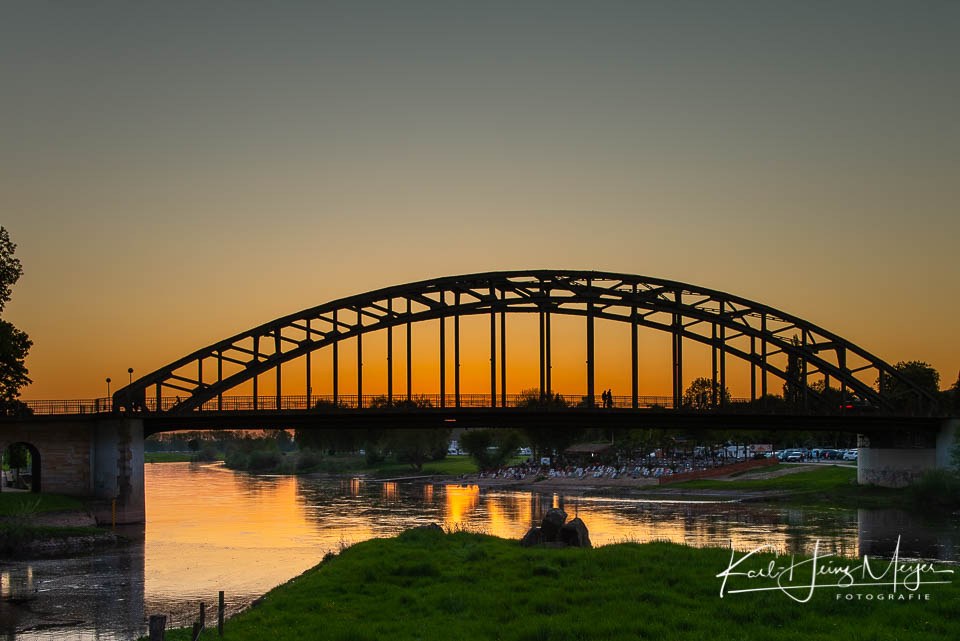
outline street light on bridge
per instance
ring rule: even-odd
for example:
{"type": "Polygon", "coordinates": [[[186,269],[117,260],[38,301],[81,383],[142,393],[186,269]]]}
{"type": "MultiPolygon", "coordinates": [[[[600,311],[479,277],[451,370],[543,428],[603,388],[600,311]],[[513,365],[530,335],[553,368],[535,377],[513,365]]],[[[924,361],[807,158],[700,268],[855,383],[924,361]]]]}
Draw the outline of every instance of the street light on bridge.
{"type": "Polygon", "coordinates": [[[108,377],[104,380],[106,380],[107,390],[107,398],[111,397],[110,396],[110,387],[111,379],[112,378],[108,377]]]}
{"type": "Polygon", "coordinates": [[[134,370],[131,366],[127,371],[128,371],[129,379],[129,383],[132,384],[132,374],[134,370]]]}

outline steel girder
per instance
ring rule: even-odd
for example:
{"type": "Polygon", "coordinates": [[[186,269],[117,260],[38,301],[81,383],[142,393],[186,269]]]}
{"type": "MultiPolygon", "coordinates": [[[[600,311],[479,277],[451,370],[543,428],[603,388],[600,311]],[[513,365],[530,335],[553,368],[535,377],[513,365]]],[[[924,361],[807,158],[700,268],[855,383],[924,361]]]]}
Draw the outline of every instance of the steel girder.
{"type": "MultiPolygon", "coordinates": [[[[114,407],[128,410],[145,409],[148,393],[153,389],[159,402],[163,390],[175,390],[187,395],[172,411],[191,411],[238,385],[274,369],[280,382],[280,365],[342,341],[359,338],[367,333],[424,321],[471,315],[505,313],[540,313],[579,316],[602,319],[624,322],[672,333],[676,344],[686,338],[710,346],[722,355],[728,354],[751,363],[751,378],[755,392],[755,372],[760,370],[766,391],[766,372],[787,381],[787,368],[770,361],[781,355],[796,358],[802,369],[800,383],[804,396],[814,402],[826,402],[809,383],[809,377],[818,374],[883,410],[894,411],[890,398],[856,376],[865,372],[870,382],[888,374],[918,395],[928,413],[936,409],[936,399],[904,377],[890,365],[851,342],[812,323],[769,306],[723,292],[675,281],[609,272],[565,270],[528,270],[451,276],[385,288],[328,302],[272,321],[203,348],[161,368],[114,392],[114,407]],[[223,363],[241,368],[224,377],[223,363]],[[216,378],[210,373],[215,366],[216,378]]],[[[588,384],[592,391],[592,359],[588,384]]],[[[491,336],[491,357],[496,349],[491,336]]]]}

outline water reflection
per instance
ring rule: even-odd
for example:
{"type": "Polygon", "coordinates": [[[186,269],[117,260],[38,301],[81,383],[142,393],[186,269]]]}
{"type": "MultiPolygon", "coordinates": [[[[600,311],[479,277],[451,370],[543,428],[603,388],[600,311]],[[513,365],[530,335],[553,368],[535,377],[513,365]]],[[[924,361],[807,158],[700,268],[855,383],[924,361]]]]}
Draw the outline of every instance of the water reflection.
{"type": "Polygon", "coordinates": [[[902,534],[901,555],[950,560],[960,558],[960,529],[956,522],[926,523],[907,513],[888,511],[816,511],[754,504],[663,502],[482,489],[474,485],[420,485],[352,479],[337,480],[282,477],[256,477],[230,472],[220,465],[148,464],[146,474],[148,522],[144,528],[128,532],[135,541],[132,546],[91,558],[6,563],[0,569],[0,633],[16,639],[132,639],[144,633],[147,614],[167,613],[173,625],[188,625],[195,615],[197,602],[215,603],[218,589],[226,591],[228,614],[240,610],[261,594],[318,563],[326,552],[373,537],[391,536],[410,526],[431,522],[517,539],[551,507],[560,507],[586,521],[595,546],[624,540],[639,541],[666,540],[698,546],[732,544],[741,550],[771,543],[785,553],[810,552],[816,539],[821,539],[821,549],[847,555],[888,555],[902,534]]]}

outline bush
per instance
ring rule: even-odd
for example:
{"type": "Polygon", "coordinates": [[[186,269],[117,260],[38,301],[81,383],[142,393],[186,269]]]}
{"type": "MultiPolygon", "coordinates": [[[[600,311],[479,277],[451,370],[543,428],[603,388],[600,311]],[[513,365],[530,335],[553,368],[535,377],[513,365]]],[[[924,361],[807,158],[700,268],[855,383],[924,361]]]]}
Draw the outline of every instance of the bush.
{"type": "Polygon", "coordinates": [[[217,460],[217,452],[215,446],[209,443],[205,443],[202,447],[197,457],[197,461],[210,462],[217,460]]]}
{"type": "Polygon", "coordinates": [[[368,444],[365,451],[365,458],[367,466],[373,466],[383,462],[385,460],[385,456],[382,450],[377,446],[373,444],[368,444]]]}
{"type": "Polygon", "coordinates": [[[315,450],[304,450],[299,453],[299,455],[296,466],[297,471],[305,471],[317,467],[322,462],[322,458],[315,450]]]}
{"type": "Polygon", "coordinates": [[[228,453],[225,459],[225,466],[231,469],[242,470],[248,469],[249,465],[249,456],[241,451],[235,450],[228,453]]]}
{"type": "Polygon", "coordinates": [[[268,450],[256,450],[250,454],[247,470],[254,471],[272,470],[278,466],[282,457],[279,452],[268,450]]]}
{"type": "Polygon", "coordinates": [[[921,479],[909,487],[911,497],[918,506],[929,508],[955,507],[960,505],[960,477],[957,473],[942,469],[935,469],[925,472],[921,479]]]}

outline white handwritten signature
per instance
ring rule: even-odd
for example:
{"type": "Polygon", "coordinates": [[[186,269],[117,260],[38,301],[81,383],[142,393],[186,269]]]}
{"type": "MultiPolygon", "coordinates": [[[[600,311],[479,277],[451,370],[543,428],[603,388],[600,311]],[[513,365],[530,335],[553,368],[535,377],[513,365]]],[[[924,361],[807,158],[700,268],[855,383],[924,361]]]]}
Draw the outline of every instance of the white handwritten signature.
{"type": "Polygon", "coordinates": [[[869,557],[865,555],[862,560],[838,559],[839,562],[823,562],[827,557],[834,557],[833,553],[819,554],[820,540],[816,540],[812,558],[798,561],[791,555],[789,565],[779,565],[777,558],[765,566],[755,570],[733,571],[755,554],[767,549],[776,551],[772,545],[762,545],[737,559],[735,550],[731,549],[731,558],[728,568],[715,576],[723,579],[720,589],[720,598],[728,594],[779,590],[797,602],[804,603],[810,601],[815,589],[891,586],[894,593],[899,586],[913,593],[924,585],[952,583],[946,580],[922,580],[925,575],[954,574],[953,569],[936,569],[932,563],[924,562],[901,563],[899,559],[900,536],[892,558],[882,572],[875,574],[869,557]],[[777,586],[734,589],[727,589],[728,578],[742,576],[748,579],[767,579],[776,580],[777,586]],[[798,584],[793,584],[795,570],[802,568],[804,576],[809,569],[809,578],[798,584]],[[817,583],[831,577],[836,577],[835,582],[817,583]],[[793,591],[803,591],[799,597],[793,591]]]}

